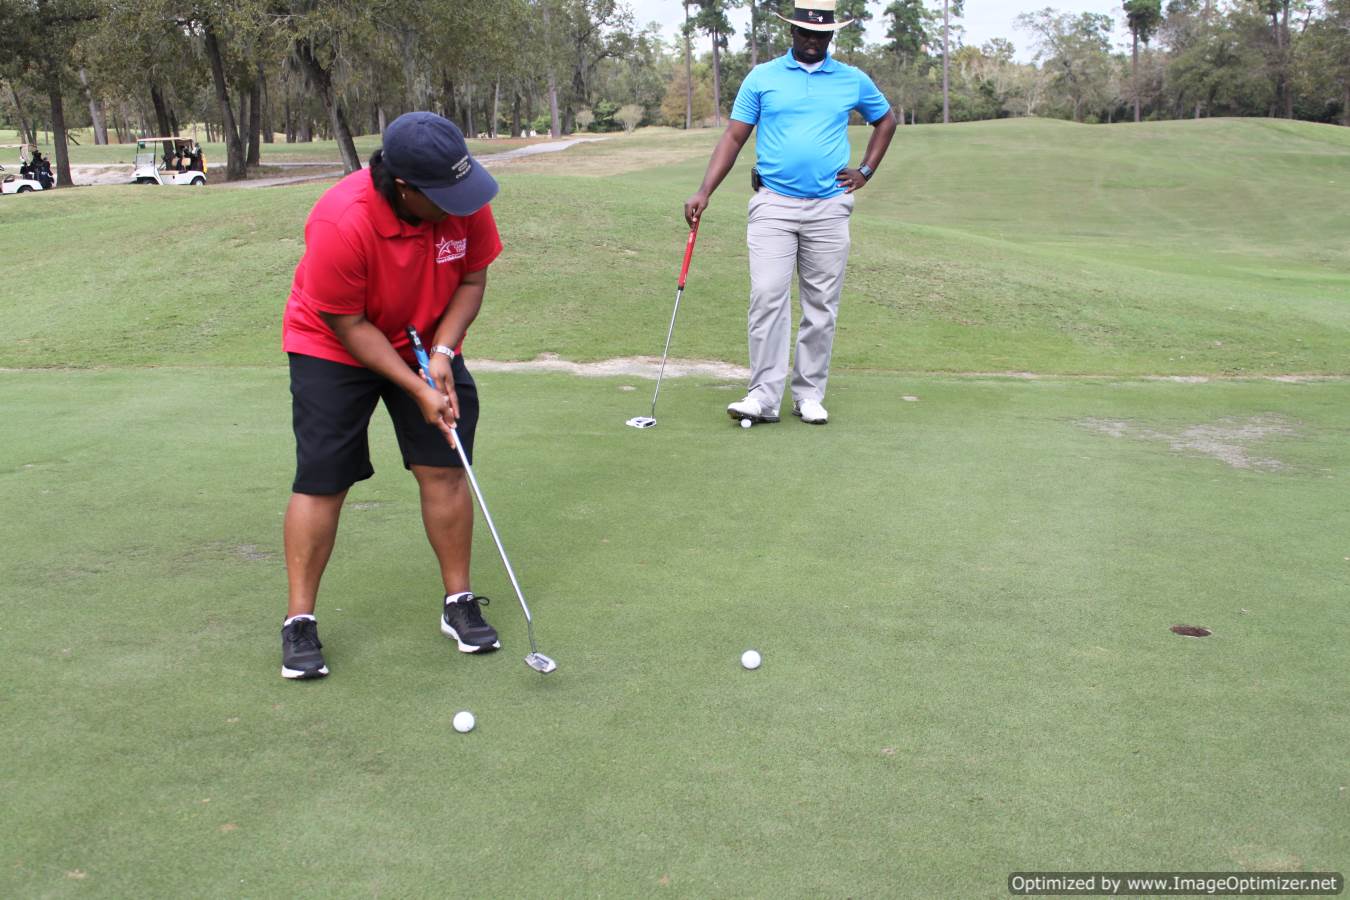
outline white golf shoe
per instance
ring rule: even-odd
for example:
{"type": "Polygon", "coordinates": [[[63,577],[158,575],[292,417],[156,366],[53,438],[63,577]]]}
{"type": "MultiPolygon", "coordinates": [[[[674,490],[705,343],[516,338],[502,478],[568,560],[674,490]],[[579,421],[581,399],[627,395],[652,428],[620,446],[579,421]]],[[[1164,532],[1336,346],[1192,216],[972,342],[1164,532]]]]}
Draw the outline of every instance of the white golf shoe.
{"type": "Polygon", "coordinates": [[[798,401],[794,405],[793,414],[799,416],[803,422],[810,424],[828,424],[828,412],[819,401],[811,399],[798,401]]]}
{"type": "Polygon", "coordinates": [[[778,409],[767,409],[755,398],[748,396],[727,406],[727,413],[731,418],[739,420],[747,419],[753,422],[780,422],[778,409]]]}

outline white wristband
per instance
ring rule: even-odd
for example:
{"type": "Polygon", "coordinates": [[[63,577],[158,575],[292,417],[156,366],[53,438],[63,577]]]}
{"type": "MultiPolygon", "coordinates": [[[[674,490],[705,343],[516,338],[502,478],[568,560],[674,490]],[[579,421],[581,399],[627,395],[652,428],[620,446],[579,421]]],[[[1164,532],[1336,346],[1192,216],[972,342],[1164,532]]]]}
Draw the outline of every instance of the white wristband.
{"type": "Polygon", "coordinates": [[[440,354],[445,356],[452,360],[455,358],[455,353],[454,349],[448,346],[440,344],[436,344],[431,349],[432,354],[440,354]]]}

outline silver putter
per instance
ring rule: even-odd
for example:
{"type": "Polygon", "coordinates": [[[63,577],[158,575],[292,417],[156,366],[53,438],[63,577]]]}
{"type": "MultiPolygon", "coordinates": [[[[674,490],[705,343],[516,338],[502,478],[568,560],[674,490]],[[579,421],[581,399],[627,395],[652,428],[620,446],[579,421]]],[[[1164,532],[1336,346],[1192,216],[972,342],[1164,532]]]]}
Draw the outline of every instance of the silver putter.
{"type": "MultiPolygon", "coordinates": [[[[503,545],[458,436],[456,428],[452,426],[455,436],[454,445],[473,492],[496,546],[525,617],[531,651],[525,658],[525,664],[541,674],[548,674],[557,669],[557,663],[551,658],[538,652],[533,631],[531,614],[503,545]]],[[[437,387],[429,375],[429,358],[414,327],[408,326],[407,331],[424,378],[433,388],[437,387]]]]}
{"type": "Polygon", "coordinates": [[[625,424],[635,428],[644,429],[656,426],[655,411],[676,319],[687,276],[698,228],[698,221],[696,219],[688,237],[673,310],[651,406],[651,415],[646,417],[639,416],[628,419],[625,424]]]}

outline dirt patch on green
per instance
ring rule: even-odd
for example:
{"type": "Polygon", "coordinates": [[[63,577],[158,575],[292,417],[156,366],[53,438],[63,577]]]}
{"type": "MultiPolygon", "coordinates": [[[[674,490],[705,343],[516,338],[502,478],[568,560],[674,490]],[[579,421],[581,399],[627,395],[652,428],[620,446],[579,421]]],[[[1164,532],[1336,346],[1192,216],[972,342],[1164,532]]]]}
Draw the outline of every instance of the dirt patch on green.
{"type": "Polygon", "coordinates": [[[1299,434],[1297,424],[1281,416],[1268,414],[1244,418],[1228,417],[1212,423],[1188,426],[1176,431],[1166,431],[1126,420],[1084,419],[1077,422],[1080,427],[1115,438],[1165,443],[1174,451],[1211,457],[1237,469],[1273,472],[1288,469],[1288,465],[1273,456],[1260,455],[1253,445],[1280,438],[1293,437],[1299,434]]]}
{"type": "Polygon", "coordinates": [[[707,159],[710,148],[705,134],[673,131],[659,135],[606,135],[603,141],[578,144],[561,152],[485,160],[493,171],[600,177],[653,169],[682,163],[692,159],[707,159]]]}

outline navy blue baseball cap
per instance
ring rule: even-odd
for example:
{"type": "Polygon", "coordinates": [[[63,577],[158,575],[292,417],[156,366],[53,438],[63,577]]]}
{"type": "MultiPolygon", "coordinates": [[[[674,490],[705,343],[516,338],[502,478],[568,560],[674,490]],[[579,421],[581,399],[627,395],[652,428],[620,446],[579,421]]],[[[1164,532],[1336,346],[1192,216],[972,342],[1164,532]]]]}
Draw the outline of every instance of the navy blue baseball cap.
{"type": "Polygon", "coordinates": [[[418,190],[446,213],[459,216],[471,215],[489,203],[498,192],[498,184],[469,153],[462,132],[453,122],[431,112],[411,112],[400,116],[386,127],[383,144],[383,160],[389,172],[418,190]]]}

